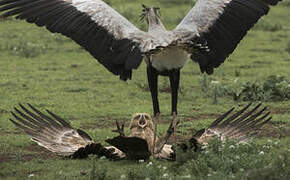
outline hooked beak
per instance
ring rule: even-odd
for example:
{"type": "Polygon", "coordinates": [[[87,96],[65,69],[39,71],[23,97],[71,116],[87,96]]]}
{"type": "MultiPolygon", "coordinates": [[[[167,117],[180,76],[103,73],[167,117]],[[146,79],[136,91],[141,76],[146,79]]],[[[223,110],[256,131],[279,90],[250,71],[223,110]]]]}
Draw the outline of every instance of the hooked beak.
{"type": "Polygon", "coordinates": [[[142,128],[144,128],[147,124],[147,122],[144,116],[145,115],[141,115],[141,116],[138,121],[138,125],[142,128]]]}

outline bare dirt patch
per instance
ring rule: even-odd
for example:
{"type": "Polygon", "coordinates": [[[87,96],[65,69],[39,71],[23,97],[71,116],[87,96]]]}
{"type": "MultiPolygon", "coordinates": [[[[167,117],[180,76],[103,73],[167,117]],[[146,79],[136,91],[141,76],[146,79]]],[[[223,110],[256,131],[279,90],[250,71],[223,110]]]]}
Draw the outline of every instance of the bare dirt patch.
{"type": "Polygon", "coordinates": [[[213,121],[222,114],[211,113],[207,114],[208,113],[203,113],[201,114],[200,114],[196,116],[190,116],[190,117],[188,116],[184,118],[184,121],[187,121],[185,122],[190,121],[199,120],[208,119],[212,119],[213,121]]]}
{"type": "Polygon", "coordinates": [[[36,144],[34,144],[30,146],[25,147],[22,149],[35,153],[35,156],[36,154],[38,158],[46,159],[58,157],[53,153],[40,146],[35,143],[36,144]]]}
{"type": "Polygon", "coordinates": [[[33,159],[35,159],[35,155],[31,154],[0,154],[0,163],[15,161],[23,161],[21,162],[29,161],[33,159]]]}
{"type": "Polygon", "coordinates": [[[0,154],[0,163],[15,161],[20,161],[24,162],[33,160],[34,159],[46,159],[55,158],[57,157],[54,153],[50,152],[44,148],[37,145],[38,144],[33,144],[33,145],[21,148],[23,149],[21,150],[28,151],[27,154],[25,152],[21,153],[16,153],[18,152],[12,153],[4,153],[0,154]],[[30,151],[31,153],[31,154],[29,153],[30,151]]]}
{"type": "Polygon", "coordinates": [[[271,108],[270,110],[271,114],[290,114],[290,107],[285,107],[281,108],[271,108]]]}
{"type": "Polygon", "coordinates": [[[264,126],[261,131],[257,137],[267,137],[278,138],[289,137],[290,135],[290,123],[282,122],[270,122],[264,126]]]}
{"type": "Polygon", "coordinates": [[[79,128],[82,129],[96,129],[105,128],[114,127],[116,126],[115,121],[116,123],[116,120],[121,123],[122,122],[125,120],[125,125],[126,127],[129,126],[130,120],[129,118],[119,118],[103,117],[98,117],[100,118],[96,119],[95,123],[82,123],[79,128]]]}
{"type": "Polygon", "coordinates": [[[26,135],[23,131],[19,130],[7,131],[9,130],[3,129],[0,128],[0,136],[11,135],[9,134],[18,135],[26,135]]]}

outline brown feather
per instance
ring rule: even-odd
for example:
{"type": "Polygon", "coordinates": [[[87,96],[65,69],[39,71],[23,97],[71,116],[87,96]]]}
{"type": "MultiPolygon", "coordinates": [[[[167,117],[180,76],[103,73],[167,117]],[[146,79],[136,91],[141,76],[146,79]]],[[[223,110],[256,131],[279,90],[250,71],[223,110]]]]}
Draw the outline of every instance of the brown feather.
{"type": "Polygon", "coordinates": [[[255,112],[260,108],[261,104],[259,104],[252,109],[247,112],[245,111],[252,105],[250,103],[242,109],[234,114],[224,121],[222,120],[232,112],[233,108],[218,118],[206,129],[195,134],[194,137],[197,141],[202,144],[207,144],[214,136],[224,141],[227,139],[234,139],[240,141],[245,141],[257,134],[262,126],[267,123],[271,120],[271,117],[265,120],[265,118],[269,116],[270,111],[263,115],[262,114],[266,111],[267,107],[265,107],[256,113],[255,112]]]}

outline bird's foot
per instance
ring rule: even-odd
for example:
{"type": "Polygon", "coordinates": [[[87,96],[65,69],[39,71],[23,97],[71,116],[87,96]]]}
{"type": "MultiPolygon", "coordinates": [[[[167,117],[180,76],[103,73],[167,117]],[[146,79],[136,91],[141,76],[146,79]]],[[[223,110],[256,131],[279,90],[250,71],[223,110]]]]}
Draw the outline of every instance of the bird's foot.
{"type": "Polygon", "coordinates": [[[120,124],[116,119],[116,123],[117,129],[111,131],[114,132],[119,133],[120,136],[125,136],[124,130],[125,122],[124,120],[121,124],[120,126],[120,124]]]}
{"type": "Polygon", "coordinates": [[[171,136],[175,131],[178,124],[179,124],[179,119],[178,121],[177,114],[175,113],[173,113],[173,117],[165,135],[160,138],[159,139],[153,152],[155,153],[153,154],[157,154],[160,153],[165,145],[168,141],[171,136]]]}
{"type": "Polygon", "coordinates": [[[168,134],[171,134],[169,136],[175,132],[176,130],[176,128],[180,121],[179,120],[176,112],[173,112],[172,115],[173,116],[169,127],[167,131],[168,134]]]}

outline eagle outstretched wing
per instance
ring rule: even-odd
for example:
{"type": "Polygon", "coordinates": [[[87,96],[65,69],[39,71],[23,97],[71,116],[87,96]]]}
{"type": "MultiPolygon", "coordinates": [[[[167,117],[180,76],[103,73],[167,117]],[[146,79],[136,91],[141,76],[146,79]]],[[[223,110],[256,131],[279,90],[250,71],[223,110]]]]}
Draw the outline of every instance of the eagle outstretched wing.
{"type": "Polygon", "coordinates": [[[217,67],[224,62],[224,61],[234,50],[243,37],[245,36],[248,30],[254,26],[254,25],[260,18],[268,13],[270,5],[276,5],[280,0],[198,0],[195,5],[184,18],[181,22],[173,31],[178,32],[191,32],[192,37],[201,37],[207,44],[209,51],[200,50],[192,55],[191,58],[195,61],[199,63],[201,71],[209,74],[213,74],[213,69],[217,67]]]}
{"type": "Polygon", "coordinates": [[[71,38],[85,49],[103,65],[110,71],[124,80],[131,79],[132,69],[136,69],[140,64],[143,58],[142,49],[146,47],[147,41],[151,41],[151,36],[147,33],[142,31],[137,28],[126,19],[104,2],[100,0],[0,0],[0,18],[11,16],[15,15],[17,19],[23,19],[30,23],[33,23],[39,26],[43,26],[53,33],[60,33],[71,38]]]}
{"type": "Polygon", "coordinates": [[[219,117],[207,128],[199,131],[193,136],[194,142],[198,141],[197,142],[201,144],[207,144],[211,139],[215,137],[220,139],[224,141],[228,139],[235,140],[239,141],[239,142],[248,140],[259,132],[260,128],[267,123],[273,118],[269,116],[270,112],[262,113],[266,111],[267,107],[265,107],[260,110],[258,110],[261,105],[260,103],[252,109],[248,111],[246,110],[252,105],[250,103],[242,109],[230,116],[230,115],[234,108],[230,109],[230,110],[219,117]]]}
{"type": "Polygon", "coordinates": [[[66,156],[74,158],[85,158],[90,154],[94,154],[100,156],[104,156],[111,159],[120,159],[124,157],[113,147],[108,148],[104,147],[99,143],[95,143],[87,133],[79,129],[74,129],[71,125],[61,118],[55,114],[46,109],[48,115],[44,114],[33,106],[29,104],[27,105],[32,109],[30,110],[19,103],[20,108],[14,108],[14,112],[11,112],[15,119],[16,120],[10,119],[11,122],[21,129],[26,133],[32,137],[31,139],[39,145],[61,156],[66,156]]]}

